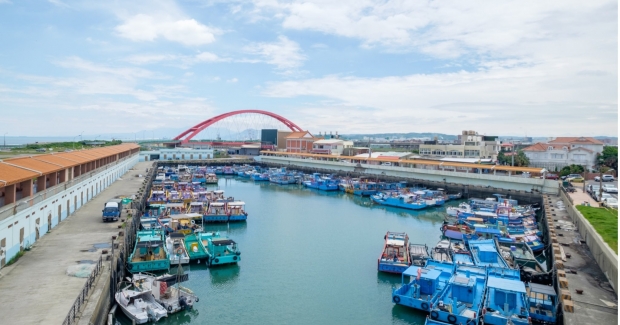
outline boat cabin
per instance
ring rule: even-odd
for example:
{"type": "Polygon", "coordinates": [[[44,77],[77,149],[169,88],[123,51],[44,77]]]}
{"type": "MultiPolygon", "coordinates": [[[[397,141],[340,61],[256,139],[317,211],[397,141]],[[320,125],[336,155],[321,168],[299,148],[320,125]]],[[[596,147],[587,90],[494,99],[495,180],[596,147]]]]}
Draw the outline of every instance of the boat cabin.
{"type": "Polygon", "coordinates": [[[504,278],[489,275],[487,282],[487,291],[485,305],[486,311],[484,314],[484,322],[488,324],[502,324],[511,323],[517,325],[530,325],[529,316],[528,303],[526,300],[526,289],[524,283],[518,279],[504,278]]]}
{"type": "Polygon", "coordinates": [[[177,215],[181,214],[185,212],[185,207],[183,203],[169,203],[165,205],[166,207],[165,214],[166,216],[177,215]]]}
{"type": "Polygon", "coordinates": [[[221,202],[213,202],[209,204],[207,214],[210,215],[224,215],[226,214],[225,207],[225,203],[221,202]]]}
{"type": "Polygon", "coordinates": [[[528,293],[529,307],[529,313],[531,318],[540,322],[555,323],[556,319],[558,300],[557,294],[552,286],[543,285],[534,283],[530,283],[527,289],[528,293]]]}

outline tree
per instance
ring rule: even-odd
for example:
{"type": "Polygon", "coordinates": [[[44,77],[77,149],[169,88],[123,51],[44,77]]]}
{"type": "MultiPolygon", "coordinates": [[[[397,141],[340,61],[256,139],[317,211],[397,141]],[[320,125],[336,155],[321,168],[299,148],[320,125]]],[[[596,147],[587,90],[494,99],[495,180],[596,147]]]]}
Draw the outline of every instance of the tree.
{"type": "Polygon", "coordinates": [[[615,170],[617,170],[618,166],[618,149],[617,147],[609,146],[605,146],[601,154],[600,153],[597,157],[598,160],[602,159],[602,165],[609,167],[615,170]]]}
{"type": "Polygon", "coordinates": [[[497,159],[500,165],[504,165],[510,162],[510,159],[504,154],[505,153],[500,151],[498,154],[497,159]]]}
{"type": "Polygon", "coordinates": [[[525,167],[529,166],[530,161],[529,160],[522,150],[519,150],[514,158],[514,162],[515,166],[525,167]]]}
{"type": "Polygon", "coordinates": [[[573,165],[575,164],[572,165],[563,167],[561,171],[560,172],[560,176],[566,176],[570,174],[580,174],[584,172],[584,170],[583,166],[579,165],[573,165]]]}

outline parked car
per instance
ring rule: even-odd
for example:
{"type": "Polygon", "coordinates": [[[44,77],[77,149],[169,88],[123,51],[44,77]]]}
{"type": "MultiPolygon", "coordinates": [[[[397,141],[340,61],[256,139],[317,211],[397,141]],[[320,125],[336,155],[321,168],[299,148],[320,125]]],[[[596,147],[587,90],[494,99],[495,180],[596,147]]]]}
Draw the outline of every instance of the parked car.
{"type": "Polygon", "coordinates": [[[573,178],[582,177],[582,175],[580,174],[568,174],[566,178],[567,180],[573,178]]]}
{"type": "Polygon", "coordinates": [[[550,173],[545,175],[545,179],[558,180],[559,178],[560,177],[556,174],[552,174],[550,173]]]}
{"type": "Polygon", "coordinates": [[[600,187],[600,186],[595,184],[591,184],[587,186],[587,192],[590,193],[591,196],[594,197],[599,193],[600,187]]]}
{"type": "Polygon", "coordinates": [[[618,189],[613,185],[609,184],[606,184],[602,186],[603,190],[604,191],[608,193],[618,193],[618,189]]]}
{"type": "Polygon", "coordinates": [[[607,199],[611,198],[615,198],[614,197],[607,193],[603,192],[601,197],[597,192],[597,195],[594,197],[597,202],[603,202],[601,201],[607,199]]]}
{"type": "Polygon", "coordinates": [[[618,209],[618,200],[615,198],[607,198],[602,201],[601,205],[607,207],[611,208],[618,209]]]}
{"type": "Polygon", "coordinates": [[[383,166],[392,166],[392,163],[390,162],[384,162],[380,164],[383,166]]]}
{"type": "MultiPolygon", "coordinates": [[[[603,182],[613,182],[615,179],[613,175],[602,175],[602,183],[603,182]]],[[[598,182],[600,182],[601,181],[601,177],[599,176],[597,176],[593,179],[598,182]]]]}
{"type": "Polygon", "coordinates": [[[578,177],[570,178],[571,179],[567,178],[567,180],[569,180],[570,182],[581,183],[582,183],[586,180],[583,177],[579,176],[578,177]]]}

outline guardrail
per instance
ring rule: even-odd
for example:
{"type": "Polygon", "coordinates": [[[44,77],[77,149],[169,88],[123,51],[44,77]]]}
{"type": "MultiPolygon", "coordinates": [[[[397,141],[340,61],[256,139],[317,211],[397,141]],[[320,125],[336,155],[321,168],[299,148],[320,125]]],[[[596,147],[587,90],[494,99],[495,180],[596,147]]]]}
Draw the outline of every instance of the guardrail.
{"type": "Polygon", "coordinates": [[[103,258],[101,255],[95,267],[87,279],[85,284],[77,298],[73,304],[62,325],[70,325],[75,323],[77,316],[89,295],[90,292],[98,275],[100,274],[102,267],[103,258]]]}
{"type": "Polygon", "coordinates": [[[109,164],[98,168],[87,173],[74,178],[74,179],[64,182],[37,193],[33,196],[23,198],[13,203],[0,208],[0,221],[14,215],[52,196],[64,191],[73,186],[99,173],[123,162],[128,159],[134,156],[129,156],[120,159],[113,164],[109,164]]]}

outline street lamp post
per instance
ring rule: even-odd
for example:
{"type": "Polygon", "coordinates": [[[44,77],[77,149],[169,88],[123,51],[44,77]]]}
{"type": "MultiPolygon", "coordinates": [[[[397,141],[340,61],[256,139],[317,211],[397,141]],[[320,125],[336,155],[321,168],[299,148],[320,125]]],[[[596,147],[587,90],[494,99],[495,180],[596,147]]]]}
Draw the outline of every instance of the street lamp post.
{"type": "Polygon", "coordinates": [[[3,146],[6,151],[6,134],[9,132],[5,132],[7,133],[4,133],[3,138],[4,138],[3,141],[4,139],[4,144],[3,146]]]}

